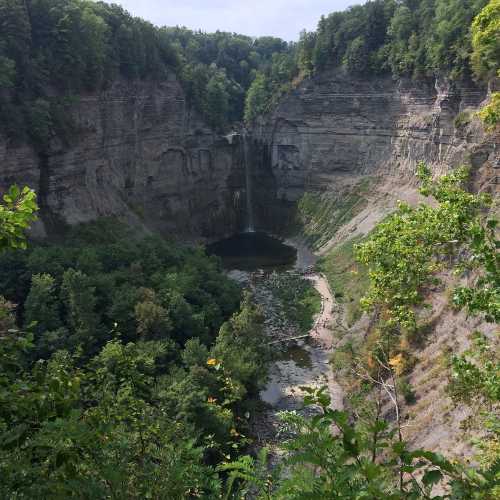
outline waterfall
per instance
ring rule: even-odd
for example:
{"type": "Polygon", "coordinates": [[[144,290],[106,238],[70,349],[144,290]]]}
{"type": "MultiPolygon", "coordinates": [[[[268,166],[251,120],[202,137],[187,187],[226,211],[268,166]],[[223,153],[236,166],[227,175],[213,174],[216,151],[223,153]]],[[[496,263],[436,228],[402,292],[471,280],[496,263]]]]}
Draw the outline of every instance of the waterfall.
{"type": "Polygon", "coordinates": [[[245,171],[246,197],[246,225],[245,232],[255,232],[254,225],[253,207],[252,198],[252,183],[251,166],[248,160],[248,145],[246,133],[244,130],[242,137],[243,147],[243,159],[245,171]]]}

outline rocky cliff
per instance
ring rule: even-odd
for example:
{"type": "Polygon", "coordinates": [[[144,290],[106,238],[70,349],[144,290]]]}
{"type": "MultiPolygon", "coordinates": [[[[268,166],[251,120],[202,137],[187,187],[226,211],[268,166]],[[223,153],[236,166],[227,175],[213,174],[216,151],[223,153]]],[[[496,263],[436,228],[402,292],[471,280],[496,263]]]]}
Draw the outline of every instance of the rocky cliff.
{"type": "MultiPolygon", "coordinates": [[[[331,72],[304,82],[281,102],[273,114],[257,124],[254,130],[254,150],[261,160],[258,169],[268,174],[267,189],[258,191],[260,208],[265,207],[265,196],[290,215],[299,198],[303,235],[321,258],[319,266],[328,277],[337,303],[331,327],[335,351],[341,352],[343,346],[363,346],[373,330],[373,317],[360,311],[359,299],[366,292],[368,281],[364,270],[356,267],[353,246],[367,236],[377,223],[395,210],[398,199],[414,204],[424,199],[418,192],[414,171],[419,161],[425,161],[437,175],[461,164],[472,166],[474,188],[498,193],[500,189],[500,135],[497,131],[487,135],[474,114],[487,95],[486,89],[478,89],[472,84],[452,85],[446,81],[424,86],[387,78],[355,79],[331,72]]],[[[479,331],[493,339],[498,329],[496,324],[488,324],[480,317],[471,317],[450,307],[450,296],[459,279],[450,272],[443,272],[442,283],[425,296],[428,307],[419,312],[419,322],[427,328],[417,342],[409,347],[414,364],[402,380],[411,391],[411,397],[402,405],[403,435],[411,447],[443,452],[448,456],[472,459],[476,451],[470,442],[484,435],[484,429],[474,427],[471,418],[475,408],[454,404],[447,391],[449,371],[447,363],[450,355],[460,353],[469,346],[471,332],[479,331]]],[[[351,392],[349,367],[339,359],[334,377],[344,388],[345,395],[351,392]]],[[[388,399],[381,410],[386,419],[394,421],[394,404],[388,399]]]]}
{"type": "Polygon", "coordinates": [[[188,105],[183,90],[173,74],[168,80],[161,83],[143,82],[129,83],[117,82],[109,89],[98,94],[83,95],[69,108],[75,128],[74,138],[68,145],[53,137],[47,150],[40,153],[28,145],[15,145],[0,136],[0,191],[13,183],[27,184],[37,190],[41,219],[33,230],[39,236],[60,230],[62,226],[93,220],[101,216],[115,216],[137,225],[185,239],[218,237],[232,233],[241,225],[243,216],[238,193],[245,187],[239,140],[231,141],[214,133],[188,105]]]}
{"type": "Polygon", "coordinates": [[[305,191],[313,192],[333,190],[359,176],[383,177],[400,185],[411,181],[418,161],[426,161],[437,174],[465,162],[477,168],[490,160],[490,164],[498,166],[498,154],[494,140],[484,134],[482,126],[472,116],[486,96],[486,89],[481,89],[472,84],[453,85],[446,81],[424,84],[405,81],[395,81],[388,77],[359,78],[347,77],[338,71],[324,73],[304,82],[283,100],[274,112],[254,127],[254,148],[262,161],[255,172],[264,171],[268,173],[267,190],[261,191],[260,210],[262,218],[266,218],[266,206],[270,206],[274,195],[276,206],[282,209],[292,207],[305,191]]]}
{"type": "Polygon", "coordinates": [[[76,128],[69,145],[53,137],[48,148],[41,153],[28,145],[15,145],[0,136],[0,191],[12,183],[27,184],[38,191],[42,219],[33,230],[36,236],[58,231],[62,226],[92,220],[101,216],[115,216],[137,225],[185,239],[213,239],[233,233],[245,225],[245,184],[244,161],[249,162],[252,175],[254,213],[257,228],[278,232],[289,227],[297,200],[307,191],[320,192],[335,191],[343,184],[361,176],[383,177],[400,185],[410,181],[417,162],[424,159],[438,172],[465,161],[477,167],[486,163],[498,167],[496,144],[471,117],[487,93],[471,85],[453,86],[446,82],[424,85],[380,77],[367,79],[348,77],[338,72],[327,72],[304,82],[282,100],[277,109],[259,122],[246,134],[223,137],[213,132],[188,105],[183,90],[173,74],[165,82],[117,82],[109,89],[98,94],[83,95],[68,109],[76,128]],[[249,141],[244,155],[243,136],[249,141]]]}

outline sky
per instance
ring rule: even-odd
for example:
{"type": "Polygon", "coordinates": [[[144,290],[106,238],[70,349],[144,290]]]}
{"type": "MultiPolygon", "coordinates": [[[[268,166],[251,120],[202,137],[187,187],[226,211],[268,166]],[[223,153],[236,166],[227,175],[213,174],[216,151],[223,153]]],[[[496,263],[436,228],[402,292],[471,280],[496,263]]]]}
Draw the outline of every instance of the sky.
{"type": "Polygon", "coordinates": [[[185,26],[195,30],[200,29],[206,32],[212,32],[217,30],[235,32],[252,36],[261,36],[270,35],[280,37],[288,41],[297,40],[301,29],[314,30],[321,15],[344,9],[350,5],[362,3],[362,0],[113,0],[109,2],[120,4],[133,15],[141,17],[159,26],[185,26]]]}

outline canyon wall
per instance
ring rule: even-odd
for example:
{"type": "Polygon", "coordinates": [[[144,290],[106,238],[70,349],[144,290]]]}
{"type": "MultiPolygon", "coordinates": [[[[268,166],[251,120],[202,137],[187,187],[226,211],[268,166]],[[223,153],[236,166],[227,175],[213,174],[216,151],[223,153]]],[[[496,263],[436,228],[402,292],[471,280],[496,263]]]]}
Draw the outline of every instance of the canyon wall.
{"type": "MultiPolygon", "coordinates": [[[[465,162],[477,168],[490,160],[489,164],[498,167],[498,151],[494,139],[485,135],[481,124],[473,116],[486,96],[486,89],[479,89],[473,84],[452,85],[445,81],[429,84],[393,80],[389,77],[358,78],[346,76],[339,71],[330,71],[304,81],[282,101],[275,111],[255,125],[253,133],[255,145],[263,162],[259,169],[268,172],[268,191],[262,194],[275,199],[275,204],[281,208],[292,207],[305,191],[323,191],[334,190],[354,177],[365,176],[383,177],[401,185],[412,181],[417,163],[422,160],[427,162],[437,174],[465,162]]],[[[269,200],[260,202],[261,207],[271,204],[269,200]]]]}
{"type": "Polygon", "coordinates": [[[426,160],[437,173],[466,161],[477,167],[486,163],[498,167],[498,147],[472,115],[487,93],[471,85],[453,86],[445,82],[427,85],[393,80],[388,77],[353,78],[337,71],[324,73],[303,82],[281,101],[280,105],[245,134],[224,137],[215,133],[187,103],[184,93],[174,74],[161,83],[117,81],[111,88],[98,94],[82,95],[69,109],[76,129],[69,145],[53,137],[47,150],[40,154],[30,145],[15,145],[0,135],[0,192],[13,183],[30,185],[38,191],[41,218],[32,230],[36,237],[60,231],[64,226],[92,220],[102,216],[115,216],[132,224],[184,239],[214,240],[244,228],[246,217],[243,135],[248,142],[246,155],[252,172],[253,200],[256,228],[279,233],[291,229],[296,202],[305,191],[335,191],[343,184],[361,176],[383,177],[400,185],[411,180],[418,160],[426,160]]]}
{"type": "Polygon", "coordinates": [[[27,184],[37,190],[41,216],[33,231],[36,237],[59,231],[65,226],[88,221],[104,216],[115,216],[132,224],[184,239],[203,239],[224,236],[238,230],[244,216],[239,194],[244,187],[240,140],[231,141],[214,133],[188,105],[181,86],[173,75],[162,83],[117,81],[111,88],[98,94],[83,95],[69,108],[75,127],[74,139],[68,145],[53,137],[47,150],[41,153],[28,145],[15,145],[0,136],[0,191],[14,183],[27,184]]]}

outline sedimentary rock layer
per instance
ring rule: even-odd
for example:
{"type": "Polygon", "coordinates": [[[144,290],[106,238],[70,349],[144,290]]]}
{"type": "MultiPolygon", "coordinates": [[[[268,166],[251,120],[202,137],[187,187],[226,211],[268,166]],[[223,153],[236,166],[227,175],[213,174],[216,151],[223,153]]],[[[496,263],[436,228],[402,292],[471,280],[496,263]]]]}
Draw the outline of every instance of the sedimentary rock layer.
{"type": "Polygon", "coordinates": [[[277,108],[244,134],[224,137],[215,133],[187,104],[183,90],[173,74],[165,82],[117,82],[103,93],[80,96],[69,111],[75,124],[75,133],[67,145],[54,137],[47,150],[40,152],[28,145],[15,145],[0,136],[0,191],[13,183],[30,185],[38,191],[42,220],[34,229],[40,235],[56,231],[63,225],[93,220],[102,216],[115,216],[162,233],[185,239],[212,239],[233,233],[244,226],[246,218],[244,158],[250,164],[255,222],[257,228],[278,232],[290,227],[295,203],[305,191],[335,190],[339,183],[360,176],[386,176],[403,183],[411,179],[419,161],[425,161],[438,173],[465,161],[476,167],[486,164],[491,171],[485,178],[487,183],[495,179],[498,155],[494,137],[485,135],[481,125],[472,117],[487,93],[473,84],[451,84],[445,81],[428,84],[393,80],[387,77],[354,78],[338,72],[326,72],[304,82],[283,99],[277,108]]]}
{"type": "Polygon", "coordinates": [[[76,130],[69,144],[63,144],[55,137],[47,150],[40,153],[28,145],[14,145],[0,136],[0,190],[13,183],[27,184],[37,190],[41,209],[41,220],[34,230],[40,235],[56,230],[62,225],[90,221],[102,216],[115,216],[163,233],[185,238],[221,236],[233,232],[241,221],[241,209],[236,194],[242,187],[240,148],[237,141],[232,144],[209,128],[187,104],[182,88],[173,75],[163,83],[141,82],[133,83],[117,82],[109,89],[101,93],[80,96],[70,109],[76,130]]]}
{"type": "Polygon", "coordinates": [[[275,111],[257,124],[253,132],[256,143],[267,150],[266,158],[276,186],[276,198],[284,203],[293,203],[306,191],[335,189],[335,184],[348,177],[361,175],[388,176],[407,182],[412,176],[419,161],[426,161],[437,174],[464,162],[477,167],[488,161],[495,163],[496,152],[493,138],[485,136],[482,127],[474,117],[474,113],[487,93],[473,84],[452,84],[445,81],[428,84],[405,81],[395,81],[388,77],[354,78],[338,72],[326,72],[303,82],[282,101],[275,111]]]}

